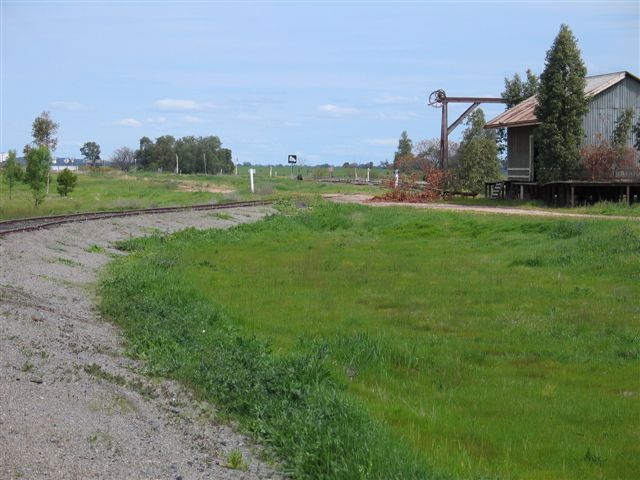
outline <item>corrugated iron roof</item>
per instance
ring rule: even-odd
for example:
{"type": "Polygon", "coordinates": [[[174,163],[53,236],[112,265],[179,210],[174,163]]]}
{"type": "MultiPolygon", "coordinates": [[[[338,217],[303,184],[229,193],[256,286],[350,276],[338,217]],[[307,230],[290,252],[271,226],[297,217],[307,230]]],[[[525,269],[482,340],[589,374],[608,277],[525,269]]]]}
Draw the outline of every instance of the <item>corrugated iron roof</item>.
{"type": "MultiPolygon", "coordinates": [[[[515,106],[507,110],[490,121],[485,126],[485,128],[497,128],[536,125],[540,123],[534,112],[537,105],[537,100],[536,96],[532,96],[515,106]]],[[[627,76],[639,81],[640,79],[634,75],[625,71],[586,77],[585,94],[590,97],[594,96],[623,80],[627,76]]]]}

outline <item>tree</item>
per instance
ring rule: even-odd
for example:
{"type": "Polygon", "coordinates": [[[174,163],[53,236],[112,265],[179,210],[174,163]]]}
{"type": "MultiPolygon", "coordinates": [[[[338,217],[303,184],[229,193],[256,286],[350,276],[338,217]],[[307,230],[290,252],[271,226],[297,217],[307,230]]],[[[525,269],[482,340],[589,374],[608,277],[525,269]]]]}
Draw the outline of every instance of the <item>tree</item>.
{"type": "Polygon", "coordinates": [[[98,160],[100,160],[100,156],[101,152],[100,147],[96,142],[90,141],[84,144],[80,149],[80,151],[84,158],[88,161],[90,165],[95,166],[98,160]]]}
{"type": "Polygon", "coordinates": [[[36,207],[43,202],[46,196],[47,180],[51,165],[51,155],[46,145],[42,145],[36,148],[31,149],[27,158],[27,162],[25,174],[25,181],[31,188],[36,207]]]}
{"type": "Polygon", "coordinates": [[[470,115],[465,123],[467,127],[463,133],[463,137],[458,150],[459,167],[456,169],[461,187],[474,193],[480,192],[484,186],[484,181],[497,179],[499,175],[498,152],[494,132],[484,129],[485,117],[482,109],[477,109],[470,115]]]}
{"type": "MultiPolygon", "coordinates": [[[[43,111],[40,116],[36,117],[33,122],[32,127],[32,135],[33,139],[32,144],[37,147],[44,146],[51,152],[55,151],[58,142],[55,136],[60,125],[52,120],[48,111],[43,111]]],[[[29,156],[31,149],[31,147],[27,145],[24,149],[25,157],[29,156]]],[[[46,187],[46,194],[49,194],[49,172],[47,172],[46,187]]]]}
{"type": "Polygon", "coordinates": [[[633,143],[634,148],[639,151],[640,151],[640,118],[638,118],[638,120],[636,124],[632,127],[632,132],[635,137],[635,141],[633,143]]]}
{"type": "Polygon", "coordinates": [[[582,60],[575,38],[567,25],[562,25],[558,34],[546,55],[545,68],[541,75],[537,106],[535,112],[540,124],[536,131],[536,138],[539,151],[537,169],[539,181],[567,180],[574,176],[580,167],[579,148],[583,135],[582,119],[588,110],[588,101],[584,93],[585,85],[586,68],[582,60]]]}
{"type": "Polygon", "coordinates": [[[613,147],[622,149],[626,147],[628,137],[633,125],[633,118],[634,112],[632,108],[627,108],[624,112],[620,114],[616,122],[616,124],[612,133],[611,144],[613,147]]]}
{"type": "Polygon", "coordinates": [[[60,195],[67,197],[68,193],[72,192],[76,185],[78,179],[77,175],[67,168],[66,168],[57,175],[57,190],[60,195]]]}
{"type": "Polygon", "coordinates": [[[5,183],[7,183],[9,191],[9,198],[11,201],[12,190],[13,186],[17,183],[21,181],[24,175],[24,172],[21,166],[17,161],[16,156],[16,150],[9,150],[7,159],[5,163],[4,174],[4,179],[5,183]]]}
{"type": "MultiPolygon", "coordinates": [[[[540,81],[538,76],[533,73],[529,68],[526,72],[526,81],[523,81],[518,73],[515,73],[512,79],[504,78],[505,87],[500,96],[505,100],[505,109],[509,109],[530,97],[538,93],[539,85],[540,81]]],[[[500,154],[504,154],[507,147],[507,128],[499,128],[497,132],[498,149],[500,154]]]]}
{"type": "Polygon", "coordinates": [[[36,146],[41,146],[43,145],[47,147],[49,151],[55,151],[57,144],[57,139],[55,136],[60,125],[52,120],[49,112],[44,111],[33,121],[32,128],[33,144],[36,146]]]}
{"type": "Polygon", "coordinates": [[[399,168],[398,164],[400,159],[402,159],[401,163],[406,162],[408,157],[411,157],[413,148],[412,142],[408,135],[406,131],[402,131],[399,141],[398,148],[394,155],[394,168],[399,168]]]}
{"type": "Polygon", "coordinates": [[[110,159],[111,166],[118,169],[126,172],[135,167],[136,163],[136,153],[132,150],[126,146],[117,149],[114,151],[110,159]]]}

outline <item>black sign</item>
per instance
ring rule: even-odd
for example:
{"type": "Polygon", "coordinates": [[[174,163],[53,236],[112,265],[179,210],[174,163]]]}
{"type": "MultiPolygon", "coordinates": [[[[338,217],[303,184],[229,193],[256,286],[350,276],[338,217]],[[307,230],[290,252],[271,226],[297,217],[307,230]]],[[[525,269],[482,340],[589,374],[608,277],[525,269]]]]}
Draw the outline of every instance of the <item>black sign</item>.
{"type": "Polygon", "coordinates": [[[297,163],[297,155],[289,155],[288,158],[288,163],[293,164],[297,163]]]}

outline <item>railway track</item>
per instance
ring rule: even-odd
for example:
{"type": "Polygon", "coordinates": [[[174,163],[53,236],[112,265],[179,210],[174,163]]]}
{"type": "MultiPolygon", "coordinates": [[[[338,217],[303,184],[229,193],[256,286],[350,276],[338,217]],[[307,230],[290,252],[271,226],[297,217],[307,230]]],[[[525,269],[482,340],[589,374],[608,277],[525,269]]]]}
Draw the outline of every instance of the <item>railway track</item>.
{"type": "Polygon", "coordinates": [[[131,210],[80,213],[37,217],[9,220],[0,222],[0,236],[8,235],[12,233],[33,231],[68,223],[80,222],[120,217],[188,211],[213,210],[217,210],[253,206],[270,205],[272,201],[247,201],[243,202],[233,202],[222,204],[199,204],[188,206],[161,207],[131,210]]]}

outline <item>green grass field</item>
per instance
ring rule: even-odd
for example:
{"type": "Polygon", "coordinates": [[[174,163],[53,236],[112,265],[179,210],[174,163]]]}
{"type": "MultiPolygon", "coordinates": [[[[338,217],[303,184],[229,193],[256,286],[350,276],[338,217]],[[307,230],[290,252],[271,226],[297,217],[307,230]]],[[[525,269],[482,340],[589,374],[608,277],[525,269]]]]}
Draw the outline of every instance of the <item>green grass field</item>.
{"type": "Polygon", "coordinates": [[[142,172],[128,175],[112,171],[103,173],[81,173],[75,190],[67,197],[58,196],[56,189],[55,174],[51,178],[50,193],[42,205],[37,208],[33,206],[33,198],[27,185],[19,184],[15,186],[10,200],[7,186],[0,173],[0,219],[7,219],[86,211],[117,210],[173,205],[186,205],[200,203],[219,203],[229,201],[257,199],[268,199],[296,194],[348,193],[369,192],[375,193],[381,190],[377,187],[343,184],[330,184],[292,180],[287,176],[269,177],[268,168],[259,170],[255,180],[255,194],[250,193],[248,173],[246,168],[239,168],[239,175],[181,175],[149,173],[142,172]]]}
{"type": "Polygon", "coordinates": [[[631,479],[640,471],[640,225],[622,221],[564,221],[338,205],[318,203],[300,214],[283,207],[285,214],[227,231],[184,232],[167,237],[152,237],[122,244],[133,255],[116,261],[107,271],[102,290],[102,311],[124,328],[133,355],[145,360],[149,373],[177,378],[216,403],[273,451],[296,478],[429,478],[438,474],[446,478],[631,479]]]}

